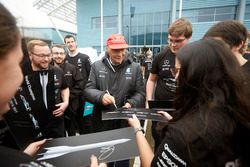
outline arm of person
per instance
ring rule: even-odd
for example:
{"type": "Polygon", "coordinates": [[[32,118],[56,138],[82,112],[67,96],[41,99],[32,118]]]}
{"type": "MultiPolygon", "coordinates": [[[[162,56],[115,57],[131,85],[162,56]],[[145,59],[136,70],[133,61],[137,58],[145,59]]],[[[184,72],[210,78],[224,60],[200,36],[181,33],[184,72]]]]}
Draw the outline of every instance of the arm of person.
{"type": "Polygon", "coordinates": [[[165,119],[169,121],[170,120],[174,118],[171,116],[171,115],[164,111],[158,111],[157,113],[161,114],[165,119]]]}
{"type": "MultiPolygon", "coordinates": [[[[150,73],[149,77],[146,84],[146,99],[147,101],[152,100],[153,94],[154,89],[156,84],[157,78],[157,74],[150,73]]],[[[148,109],[148,105],[146,102],[146,106],[148,109]]]]}
{"type": "Polygon", "coordinates": [[[57,104],[54,106],[58,107],[57,109],[53,111],[53,115],[56,117],[59,117],[63,115],[64,113],[64,112],[68,106],[69,102],[69,95],[70,93],[69,88],[66,88],[61,90],[61,94],[62,100],[63,102],[57,104]]]}
{"type": "Polygon", "coordinates": [[[46,140],[39,140],[41,141],[37,141],[32,143],[27,146],[23,152],[30,156],[34,156],[36,154],[43,144],[45,144],[46,140]]]}
{"type": "MultiPolygon", "coordinates": [[[[142,131],[137,131],[135,132],[136,137],[136,141],[138,148],[140,156],[141,164],[142,167],[147,167],[151,166],[151,163],[153,159],[154,155],[154,154],[151,148],[144,135],[142,131]]],[[[130,125],[131,126],[135,129],[141,127],[140,122],[136,116],[137,115],[133,115],[133,118],[129,118],[128,121],[130,125]]]]}
{"type": "Polygon", "coordinates": [[[105,93],[102,97],[102,104],[105,105],[115,104],[115,100],[114,96],[110,95],[109,93],[105,93]]]}
{"type": "Polygon", "coordinates": [[[141,68],[143,79],[145,76],[145,66],[143,65],[142,64],[141,68]]]}
{"type": "Polygon", "coordinates": [[[98,75],[96,71],[96,66],[100,65],[95,63],[92,65],[88,81],[84,90],[84,93],[83,93],[87,101],[91,102],[93,104],[98,104],[102,105],[103,103],[103,96],[108,92],[97,89],[98,79],[96,75],[98,75]]]}

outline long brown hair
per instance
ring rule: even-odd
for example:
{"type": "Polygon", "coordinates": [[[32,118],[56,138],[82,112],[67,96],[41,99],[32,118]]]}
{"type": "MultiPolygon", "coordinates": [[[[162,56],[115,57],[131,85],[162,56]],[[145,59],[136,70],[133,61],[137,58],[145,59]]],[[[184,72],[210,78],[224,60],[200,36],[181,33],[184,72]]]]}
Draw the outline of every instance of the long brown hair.
{"type": "Polygon", "coordinates": [[[244,72],[228,47],[222,41],[211,39],[205,39],[185,45],[179,52],[178,56],[181,66],[178,82],[177,94],[175,104],[177,111],[178,111],[174,117],[176,121],[193,110],[199,111],[205,105],[207,111],[215,109],[221,109],[232,115],[236,120],[248,127],[250,127],[250,105],[249,101],[250,97],[249,89],[247,86],[244,72]]]}

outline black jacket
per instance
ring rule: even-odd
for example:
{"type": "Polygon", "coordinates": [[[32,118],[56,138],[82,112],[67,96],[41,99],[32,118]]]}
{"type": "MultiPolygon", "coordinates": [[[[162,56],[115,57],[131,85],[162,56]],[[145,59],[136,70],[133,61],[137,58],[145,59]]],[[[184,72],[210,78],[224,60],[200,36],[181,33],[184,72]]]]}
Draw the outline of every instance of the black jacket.
{"type": "Polygon", "coordinates": [[[145,101],[145,92],[144,87],[140,65],[134,62],[126,56],[122,63],[117,66],[112,66],[109,61],[107,53],[101,60],[100,60],[92,64],[92,66],[88,82],[85,89],[84,93],[86,97],[87,101],[88,101],[94,104],[93,119],[93,125],[94,129],[98,131],[103,131],[99,129],[107,130],[116,128],[120,128],[124,125],[120,125],[119,121],[115,123],[115,121],[111,121],[112,123],[105,128],[101,120],[101,111],[106,110],[115,110],[113,105],[106,106],[102,105],[102,98],[106,91],[107,90],[114,96],[117,104],[118,108],[123,106],[127,101],[134,107],[144,107],[145,101]]]}
{"type": "Polygon", "coordinates": [[[83,89],[82,90],[83,84],[83,80],[82,76],[80,72],[77,68],[77,67],[73,65],[66,62],[62,64],[61,63],[60,67],[64,72],[64,77],[69,87],[70,93],[69,101],[69,105],[67,109],[71,112],[76,113],[79,108],[80,104],[80,99],[83,89]]]}

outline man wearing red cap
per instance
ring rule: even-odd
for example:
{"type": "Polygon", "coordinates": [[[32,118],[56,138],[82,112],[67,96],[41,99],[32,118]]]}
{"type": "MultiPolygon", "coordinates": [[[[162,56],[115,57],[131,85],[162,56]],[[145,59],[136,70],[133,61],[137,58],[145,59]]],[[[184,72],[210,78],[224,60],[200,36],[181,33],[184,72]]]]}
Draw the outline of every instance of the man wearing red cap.
{"type": "MultiPolygon", "coordinates": [[[[102,111],[109,110],[114,110],[123,107],[127,108],[136,107],[144,107],[145,103],[145,90],[142,75],[139,64],[133,62],[132,58],[128,57],[126,50],[128,46],[123,35],[118,34],[114,34],[109,36],[106,42],[107,48],[105,55],[102,59],[92,64],[89,79],[86,85],[84,93],[88,102],[94,103],[94,108],[92,118],[92,125],[94,132],[97,132],[109,130],[116,129],[129,126],[126,120],[112,120],[102,121],[102,111]]],[[[129,166],[129,160],[125,160],[123,161],[115,162],[115,166],[129,166]]],[[[112,163],[108,165],[112,167],[112,163]]]]}
{"type": "Polygon", "coordinates": [[[102,121],[101,115],[102,115],[101,111],[108,110],[115,110],[117,105],[118,108],[123,107],[129,108],[134,107],[144,107],[145,99],[145,92],[143,82],[142,75],[139,64],[133,62],[133,61],[125,52],[128,46],[123,35],[119,34],[113,34],[108,37],[106,42],[107,48],[105,55],[102,59],[92,64],[89,79],[84,92],[87,100],[94,104],[93,119],[93,126],[94,132],[97,132],[125,127],[127,124],[127,120],[122,120],[102,121]]]}

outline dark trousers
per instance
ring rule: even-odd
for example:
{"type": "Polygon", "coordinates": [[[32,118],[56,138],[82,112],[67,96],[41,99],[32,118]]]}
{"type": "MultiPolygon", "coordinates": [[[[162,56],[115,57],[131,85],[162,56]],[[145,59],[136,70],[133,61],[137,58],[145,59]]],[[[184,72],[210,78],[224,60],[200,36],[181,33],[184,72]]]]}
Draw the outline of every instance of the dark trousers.
{"type": "Polygon", "coordinates": [[[65,123],[65,129],[67,132],[68,136],[75,136],[77,131],[77,128],[76,121],[72,119],[65,116],[65,121],[64,119],[65,123]]]}
{"type": "Polygon", "coordinates": [[[80,105],[81,106],[77,113],[76,118],[76,122],[78,127],[79,133],[80,134],[86,134],[93,133],[92,122],[92,115],[83,116],[84,109],[85,105],[84,107],[85,102],[83,98],[84,97],[82,97],[80,105]]]}
{"type": "Polygon", "coordinates": [[[84,116],[83,118],[83,115],[80,115],[78,118],[78,122],[77,120],[79,128],[79,133],[82,134],[86,134],[93,133],[92,126],[92,115],[84,116]]]}
{"type": "Polygon", "coordinates": [[[60,116],[62,117],[56,117],[54,118],[49,122],[48,123],[45,127],[41,127],[41,130],[44,137],[48,139],[49,138],[54,138],[65,137],[65,131],[64,120],[64,116],[60,116]]]}

